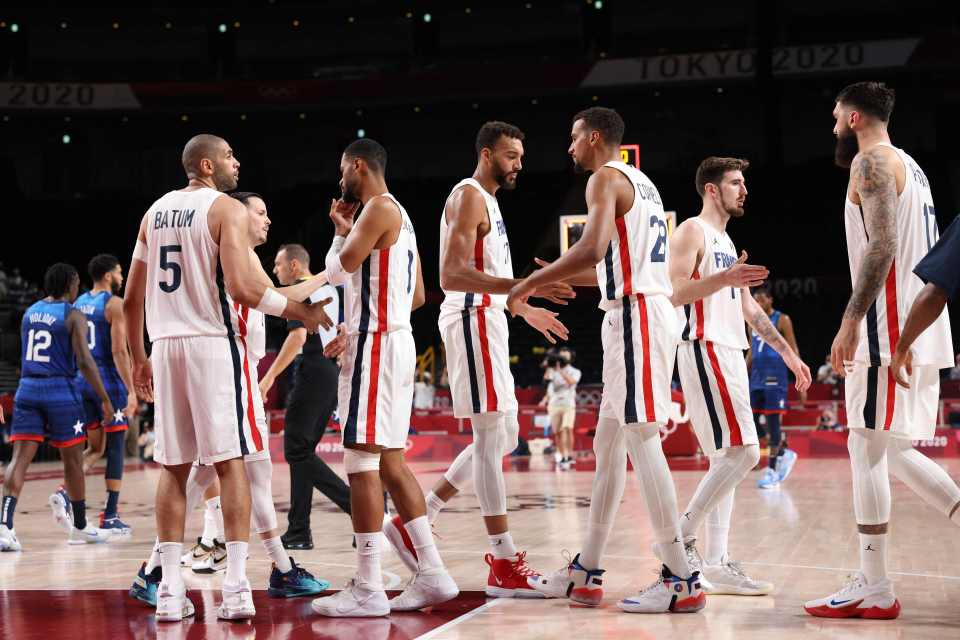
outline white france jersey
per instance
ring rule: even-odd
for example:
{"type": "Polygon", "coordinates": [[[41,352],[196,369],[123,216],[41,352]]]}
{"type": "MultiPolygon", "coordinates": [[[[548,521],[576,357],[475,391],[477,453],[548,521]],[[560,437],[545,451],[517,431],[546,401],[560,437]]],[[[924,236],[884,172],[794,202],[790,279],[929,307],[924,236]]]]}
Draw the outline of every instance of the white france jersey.
{"type": "MultiPolygon", "coordinates": [[[[484,197],[490,228],[489,232],[482,238],[477,238],[473,254],[468,260],[468,264],[474,268],[495,277],[512,279],[514,275],[509,243],[505,224],[499,208],[497,199],[483,188],[478,181],[471,177],[458,182],[451,191],[451,195],[461,188],[475,188],[484,197]]],[[[442,328],[462,319],[461,310],[472,307],[487,307],[501,309],[505,308],[507,295],[450,291],[444,290],[445,297],[441,307],[438,325],[442,328]]],[[[440,259],[441,269],[449,242],[449,229],[445,210],[441,213],[440,230],[440,259]]]]}
{"type": "Polygon", "coordinates": [[[672,287],[668,273],[668,251],[666,218],[659,193],[651,181],[639,170],[620,161],[610,161],[603,166],[616,169],[624,174],[634,187],[634,200],[631,207],[624,216],[616,219],[616,227],[604,259],[595,266],[601,294],[600,309],[607,310],[615,307],[622,298],[640,294],[647,296],[659,295],[672,296],[672,287]]]}
{"type": "Polygon", "coordinates": [[[391,246],[381,249],[374,249],[357,270],[351,274],[347,286],[350,295],[345,296],[348,303],[345,311],[347,331],[351,334],[380,333],[398,330],[411,331],[410,317],[417,273],[417,248],[414,228],[405,210],[390,193],[381,195],[392,201],[399,210],[401,217],[401,226],[396,242],[391,246]]]}
{"type": "MultiPolygon", "coordinates": [[[[704,340],[736,349],[748,349],[742,306],[742,290],[734,287],[725,287],[704,298],[676,309],[682,326],[681,340],[688,341],[704,340]]],[[[737,249],[726,232],[717,230],[697,216],[691,220],[702,229],[704,240],[704,252],[702,258],[693,271],[692,278],[698,280],[726,270],[737,261],[737,249]]]]}
{"type": "MultiPolygon", "coordinates": [[[[927,253],[939,237],[930,186],[926,176],[913,159],[901,149],[888,145],[896,151],[905,166],[905,184],[896,206],[897,250],[883,287],[861,323],[859,342],[854,360],[874,366],[888,365],[904,325],[910,307],[925,284],[912,272],[917,264],[927,253]]],[[[914,365],[931,365],[943,368],[953,366],[951,328],[946,308],[936,321],[917,338],[912,347],[914,365]]],[[[852,202],[848,197],[845,201],[845,228],[852,283],[856,283],[868,241],[862,207],[852,202]]]]}
{"type": "Polygon", "coordinates": [[[213,201],[225,195],[208,187],[192,191],[171,191],[152,204],[146,215],[147,279],[145,299],[147,328],[151,341],[174,337],[209,336],[227,336],[230,313],[219,260],[219,247],[211,235],[208,224],[208,213],[213,201]]]}

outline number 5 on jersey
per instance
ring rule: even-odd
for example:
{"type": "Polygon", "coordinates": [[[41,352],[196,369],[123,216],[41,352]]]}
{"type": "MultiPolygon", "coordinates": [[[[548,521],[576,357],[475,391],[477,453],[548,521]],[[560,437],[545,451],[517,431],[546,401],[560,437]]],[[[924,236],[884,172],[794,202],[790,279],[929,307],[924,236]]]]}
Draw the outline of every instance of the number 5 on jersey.
{"type": "Polygon", "coordinates": [[[163,281],[159,282],[160,289],[166,293],[171,293],[175,291],[180,287],[182,280],[182,269],[180,264],[176,261],[171,259],[170,254],[178,253],[182,253],[182,245],[164,245],[160,247],[160,268],[165,271],[169,271],[169,281],[163,281]]]}

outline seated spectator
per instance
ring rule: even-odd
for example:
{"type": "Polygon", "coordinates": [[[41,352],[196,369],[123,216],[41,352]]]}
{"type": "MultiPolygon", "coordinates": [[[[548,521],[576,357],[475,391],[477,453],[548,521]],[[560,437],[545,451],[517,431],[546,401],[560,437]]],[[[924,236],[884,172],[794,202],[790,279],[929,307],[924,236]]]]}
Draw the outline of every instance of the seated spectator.
{"type": "Polygon", "coordinates": [[[413,404],[415,409],[429,409],[434,406],[435,388],[432,383],[432,374],[428,371],[423,371],[421,378],[415,382],[414,389],[414,399],[413,404]]]}
{"type": "Polygon", "coordinates": [[[842,427],[837,424],[836,416],[832,410],[828,409],[824,409],[819,419],[817,430],[830,431],[841,431],[842,427]]]}
{"type": "Polygon", "coordinates": [[[834,384],[838,383],[838,378],[832,367],[830,353],[826,355],[825,363],[818,369],[816,379],[817,383],[834,384]]]}
{"type": "Polygon", "coordinates": [[[955,365],[949,372],[949,380],[960,380],[960,354],[957,354],[955,358],[955,365]]]}

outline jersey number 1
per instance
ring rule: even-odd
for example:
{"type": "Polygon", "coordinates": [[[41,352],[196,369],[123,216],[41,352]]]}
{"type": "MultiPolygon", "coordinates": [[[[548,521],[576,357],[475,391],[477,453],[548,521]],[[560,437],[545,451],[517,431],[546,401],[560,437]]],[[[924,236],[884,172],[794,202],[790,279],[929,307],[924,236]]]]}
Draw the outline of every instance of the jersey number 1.
{"type": "Polygon", "coordinates": [[[167,293],[171,293],[175,291],[180,287],[182,280],[182,269],[179,263],[170,259],[169,253],[182,253],[182,245],[165,245],[160,247],[160,269],[170,272],[170,280],[167,282],[163,281],[159,282],[160,289],[167,293]]]}

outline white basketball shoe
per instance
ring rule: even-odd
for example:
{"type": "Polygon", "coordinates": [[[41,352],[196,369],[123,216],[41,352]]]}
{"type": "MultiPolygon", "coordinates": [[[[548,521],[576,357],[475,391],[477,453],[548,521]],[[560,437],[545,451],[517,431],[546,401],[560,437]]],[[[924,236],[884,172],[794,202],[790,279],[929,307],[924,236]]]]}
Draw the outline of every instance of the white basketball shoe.
{"type": "Polygon", "coordinates": [[[459,588],[445,568],[439,567],[416,573],[401,594],[389,600],[390,611],[412,611],[421,609],[446,602],[456,597],[459,593],[459,588]]]}
{"type": "Polygon", "coordinates": [[[839,591],[827,597],[806,602],[803,606],[807,613],[816,617],[837,618],[893,619],[900,615],[901,606],[893,591],[891,582],[888,578],[873,584],[868,584],[863,572],[858,572],[849,576],[846,582],[839,591]]]}
{"type": "Polygon", "coordinates": [[[321,615],[332,617],[377,617],[390,615],[390,604],[383,589],[376,590],[367,588],[364,583],[360,583],[358,578],[354,578],[340,591],[333,595],[315,599],[311,604],[313,611],[321,615]]]}

